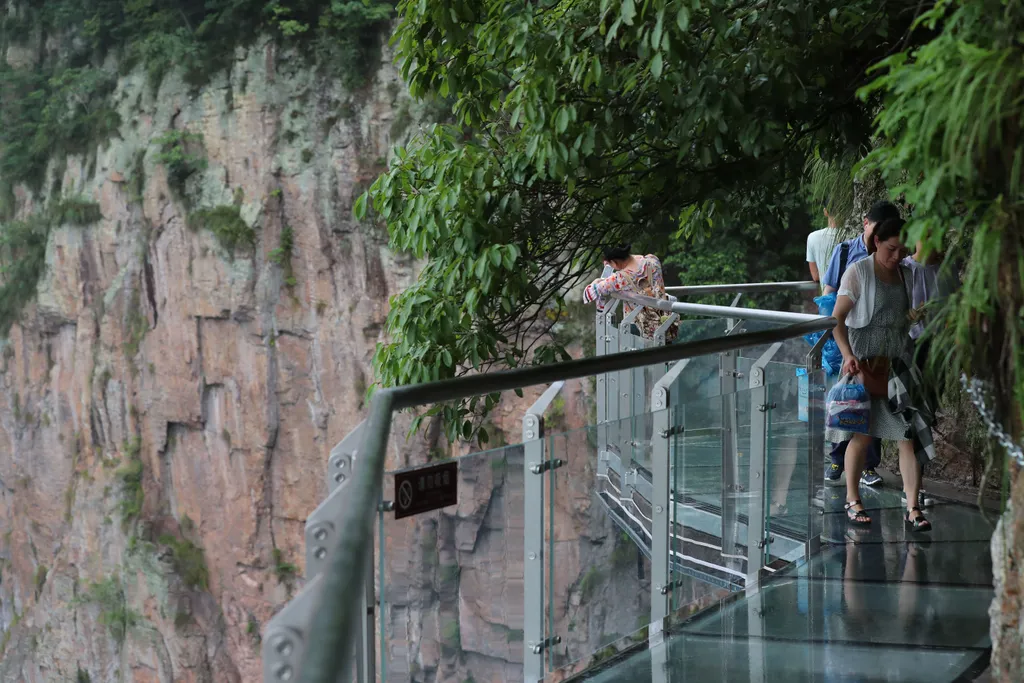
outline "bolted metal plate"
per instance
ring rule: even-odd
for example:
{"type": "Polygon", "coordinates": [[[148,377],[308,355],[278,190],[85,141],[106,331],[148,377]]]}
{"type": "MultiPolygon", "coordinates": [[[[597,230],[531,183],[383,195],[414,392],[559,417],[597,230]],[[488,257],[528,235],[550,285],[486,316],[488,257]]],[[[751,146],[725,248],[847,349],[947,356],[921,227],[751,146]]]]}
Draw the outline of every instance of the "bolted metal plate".
{"type": "Polygon", "coordinates": [[[330,493],[343,484],[351,480],[357,452],[362,443],[362,438],[365,422],[361,422],[332,449],[329,456],[326,477],[327,492],[330,493]]]}
{"type": "Polygon", "coordinates": [[[307,583],[299,593],[276,615],[268,623],[264,631],[262,645],[263,683],[287,683],[299,680],[300,668],[308,636],[308,630],[316,608],[319,604],[321,585],[320,576],[307,583]]]}
{"type": "Polygon", "coordinates": [[[345,486],[338,486],[316,509],[307,519],[305,527],[305,540],[306,578],[311,579],[319,575],[327,566],[336,544],[338,532],[341,528],[345,486]]]}

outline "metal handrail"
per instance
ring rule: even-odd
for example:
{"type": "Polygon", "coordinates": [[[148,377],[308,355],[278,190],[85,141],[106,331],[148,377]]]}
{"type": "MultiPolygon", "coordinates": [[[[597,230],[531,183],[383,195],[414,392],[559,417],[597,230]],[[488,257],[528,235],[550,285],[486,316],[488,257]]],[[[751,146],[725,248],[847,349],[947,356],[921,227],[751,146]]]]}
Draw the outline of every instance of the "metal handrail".
{"type": "Polygon", "coordinates": [[[652,308],[671,313],[686,314],[710,317],[755,320],[791,324],[807,322],[821,319],[821,315],[726,306],[721,306],[675,302],[664,299],[657,299],[641,295],[625,293],[615,293],[615,298],[640,306],[652,308]]]}
{"type": "MultiPolygon", "coordinates": [[[[367,557],[372,551],[373,526],[383,485],[385,450],[395,410],[548,383],[637,368],[782,341],[814,332],[833,329],[835,318],[813,316],[813,319],[782,328],[564,362],[556,364],[468,376],[431,383],[378,390],[374,395],[365,427],[361,461],[354,474],[350,496],[346,496],[342,527],[329,566],[322,576],[323,584],[319,608],[313,618],[300,677],[301,683],[336,683],[338,672],[349,670],[357,624],[356,604],[362,592],[354,587],[363,586],[367,576],[367,557]]],[[[736,309],[729,309],[729,315],[736,315],[736,309]]]]}
{"type": "Polygon", "coordinates": [[[777,282],[726,284],[690,286],[676,286],[666,287],[665,291],[678,296],[736,293],[766,293],[790,291],[819,291],[819,284],[813,281],[794,281],[790,282],[777,282]]]}

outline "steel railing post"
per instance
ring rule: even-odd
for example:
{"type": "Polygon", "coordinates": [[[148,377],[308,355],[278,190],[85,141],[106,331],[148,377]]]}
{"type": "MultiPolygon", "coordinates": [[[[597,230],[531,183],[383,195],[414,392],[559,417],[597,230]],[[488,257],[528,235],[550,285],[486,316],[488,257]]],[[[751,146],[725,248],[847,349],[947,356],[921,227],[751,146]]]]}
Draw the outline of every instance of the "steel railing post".
{"type": "Polygon", "coordinates": [[[559,381],[552,384],[524,414],[522,435],[524,451],[524,626],[523,636],[524,652],[524,683],[537,683],[544,678],[544,653],[549,641],[544,628],[544,571],[547,555],[544,542],[544,473],[548,470],[543,466],[550,457],[546,447],[544,415],[554,399],[564,386],[564,382],[559,381]]]}
{"type": "Polygon", "coordinates": [[[672,422],[670,416],[668,388],[660,385],[655,387],[652,397],[652,422],[653,426],[651,471],[652,485],[651,516],[652,520],[651,553],[651,622],[652,628],[668,615],[672,585],[670,565],[671,532],[670,525],[670,486],[672,422]]]}
{"type": "Polygon", "coordinates": [[[755,589],[759,583],[766,547],[769,542],[769,535],[766,526],[766,512],[768,449],[768,414],[774,407],[769,401],[765,369],[782,344],[777,341],[755,362],[751,370],[750,385],[751,417],[749,493],[747,536],[747,590],[755,589]]]}

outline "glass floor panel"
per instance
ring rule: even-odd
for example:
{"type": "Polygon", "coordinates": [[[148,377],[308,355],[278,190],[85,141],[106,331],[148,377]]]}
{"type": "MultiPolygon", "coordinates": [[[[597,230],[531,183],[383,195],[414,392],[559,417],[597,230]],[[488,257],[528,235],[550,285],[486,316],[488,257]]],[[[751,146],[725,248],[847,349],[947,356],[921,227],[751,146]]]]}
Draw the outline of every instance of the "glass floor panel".
{"type": "Polygon", "coordinates": [[[906,582],[984,587],[992,587],[992,567],[989,541],[975,541],[952,544],[933,543],[923,544],[879,543],[833,547],[825,549],[808,563],[790,567],[780,572],[779,576],[807,576],[820,579],[842,579],[848,565],[856,563],[857,579],[867,582],[906,582]]]}
{"type": "Polygon", "coordinates": [[[891,489],[865,491],[861,486],[861,495],[865,508],[873,519],[872,525],[863,529],[851,528],[847,522],[843,506],[845,499],[845,487],[824,487],[824,541],[835,544],[843,544],[849,541],[857,543],[884,543],[918,541],[929,541],[934,544],[957,544],[965,542],[989,542],[994,530],[994,525],[974,507],[964,504],[940,502],[924,510],[924,514],[932,522],[933,530],[926,534],[916,534],[908,531],[904,524],[904,508],[901,492],[891,489]]]}
{"type": "Polygon", "coordinates": [[[985,648],[990,647],[988,609],[994,593],[990,588],[939,586],[909,582],[885,584],[863,582],[848,578],[844,580],[793,578],[773,582],[751,598],[729,602],[707,613],[697,622],[683,627],[684,631],[709,635],[760,636],[775,640],[826,641],[853,644],[875,644],[954,648],[985,648]]]}
{"type": "MultiPolygon", "coordinates": [[[[936,528],[929,534],[913,534],[904,527],[902,494],[899,490],[861,488],[863,501],[875,521],[866,531],[848,526],[843,511],[845,487],[825,487],[819,504],[825,520],[822,551],[806,562],[791,565],[769,579],[756,594],[736,594],[685,623],[675,626],[660,645],[631,655],[575,680],[666,683],[684,681],[769,683],[773,681],[874,683],[878,682],[935,683],[973,680],[986,661],[990,646],[988,609],[993,597],[990,546],[993,525],[975,507],[941,500],[924,511],[936,528]]],[[[711,461],[705,472],[714,477],[711,461]]]]}
{"type": "Polygon", "coordinates": [[[739,640],[727,637],[711,637],[686,634],[671,637],[662,645],[637,654],[586,679],[595,683],[717,682],[726,683],[764,683],[774,681],[789,683],[934,683],[938,681],[954,681],[970,668],[983,653],[975,650],[910,649],[887,646],[869,646],[827,643],[807,643],[753,639],[739,640]]]}

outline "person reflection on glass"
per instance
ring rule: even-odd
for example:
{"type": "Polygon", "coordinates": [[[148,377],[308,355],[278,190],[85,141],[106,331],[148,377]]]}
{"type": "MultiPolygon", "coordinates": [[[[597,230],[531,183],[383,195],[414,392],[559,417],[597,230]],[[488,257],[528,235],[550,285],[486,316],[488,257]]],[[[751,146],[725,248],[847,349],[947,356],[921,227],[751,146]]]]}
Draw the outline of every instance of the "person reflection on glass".
{"type": "Polygon", "coordinates": [[[849,524],[870,526],[871,522],[860,499],[858,484],[866,453],[873,437],[898,442],[900,467],[907,504],[905,523],[914,531],[929,531],[932,527],[918,506],[922,466],[934,456],[929,425],[931,421],[930,408],[920,399],[921,375],[909,357],[910,296],[908,290],[909,270],[900,263],[906,252],[900,238],[904,223],[901,219],[888,219],[875,229],[868,247],[871,257],[852,265],[843,276],[833,314],[837,321],[834,336],[843,356],[842,375],[861,381],[871,395],[869,434],[855,434],[832,428],[826,429],[826,440],[836,442],[851,439],[845,458],[847,481],[846,510],[849,524]]]}

